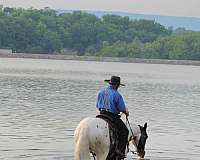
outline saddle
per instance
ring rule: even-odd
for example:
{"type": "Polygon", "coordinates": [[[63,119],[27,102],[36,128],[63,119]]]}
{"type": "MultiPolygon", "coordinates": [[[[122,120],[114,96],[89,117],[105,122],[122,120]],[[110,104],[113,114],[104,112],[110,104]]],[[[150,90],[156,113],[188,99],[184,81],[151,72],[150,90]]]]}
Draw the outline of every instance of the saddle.
{"type": "MultiPolygon", "coordinates": [[[[119,142],[119,132],[120,132],[117,128],[115,122],[114,124],[114,120],[110,117],[104,114],[99,114],[101,115],[97,115],[96,118],[100,118],[104,120],[108,123],[109,129],[110,142],[110,146],[109,153],[106,159],[107,160],[117,160],[118,158],[116,156],[117,147],[119,142]]],[[[118,159],[120,160],[120,158],[118,159]]]]}

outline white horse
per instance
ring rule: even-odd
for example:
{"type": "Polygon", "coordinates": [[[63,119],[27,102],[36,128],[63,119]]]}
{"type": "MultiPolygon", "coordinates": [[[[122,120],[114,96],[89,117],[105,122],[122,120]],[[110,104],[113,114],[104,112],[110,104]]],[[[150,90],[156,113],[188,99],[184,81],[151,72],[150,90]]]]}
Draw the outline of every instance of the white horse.
{"type": "MultiPolygon", "coordinates": [[[[92,153],[96,156],[96,160],[106,160],[107,157],[109,152],[110,147],[110,143],[109,128],[108,123],[104,120],[100,118],[91,117],[87,117],[80,122],[77,127],[74,134],[75,142],[75,150],[74,154],[75,160],[90,160],[91,155],[89,154],[92,153]]],[[[129,131],[128,140],[128,144],[129,144],[135,147],[135,152],[138,156],[140,158],[144,158],[145,152],[145,146],[146,140],[148,136],[147,135],[146,129],[147,127],[147,123],[145,123],[144,126],[136,125],[132,125],[128,126],[129,131]]],[[[127,147],[126,151],[126,155],[128,153],[129,149],[129,147],[127,147]]]]}

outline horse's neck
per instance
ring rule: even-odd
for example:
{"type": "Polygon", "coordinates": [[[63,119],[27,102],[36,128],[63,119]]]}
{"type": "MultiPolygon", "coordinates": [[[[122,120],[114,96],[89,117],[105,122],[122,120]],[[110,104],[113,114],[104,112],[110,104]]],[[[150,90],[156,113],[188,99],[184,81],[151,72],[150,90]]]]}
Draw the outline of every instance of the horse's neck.
{"type": "Polygon", "coordinates": [[[126,125],[129,131],[129,135],[132,136],[133,136],[132,134],[134,134],[134,136],[136,136],[140,133],[140,131],[138,125],[131,123],[130,124],[128,123],[125,115],[123,113],[121,117],[122,120],[126,125]]]}
{"type": "Polygon", "coordinates": [[[129,131],[129,137],[133,136],[136,137],[140,135],[140,133],[139,126],[131,123],[129,127],[129,124],[127,124],[127,127],[129,131]]]}

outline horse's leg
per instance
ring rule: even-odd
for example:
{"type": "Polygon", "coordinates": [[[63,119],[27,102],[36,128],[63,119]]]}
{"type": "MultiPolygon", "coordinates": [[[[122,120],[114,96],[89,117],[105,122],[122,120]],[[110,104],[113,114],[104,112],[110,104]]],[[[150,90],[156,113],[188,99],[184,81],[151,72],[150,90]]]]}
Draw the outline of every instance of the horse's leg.
{"type": "Polygon", "coordinates": [[[75,152],[74,154],[75,160],[90,160],[90,153],[89,149],[88,134],[87,136],[88,132],[83,128],[81,129],[77,129],[75,132],[75,152]]]}
{"type": "Polygon", "coordinates": [[[108,153],[100,153],[102,154],[98,154],[96,155],[97,159],[98,160],[106,160],[108,153]]]}
{"type": "Polygon", "coordinates": [[[106,160],[107,157],[109,152],[109,147],[105,146],[101,147],[101,150],[98,151],[98,153],[96,153],[97,160],[106,160]]]}

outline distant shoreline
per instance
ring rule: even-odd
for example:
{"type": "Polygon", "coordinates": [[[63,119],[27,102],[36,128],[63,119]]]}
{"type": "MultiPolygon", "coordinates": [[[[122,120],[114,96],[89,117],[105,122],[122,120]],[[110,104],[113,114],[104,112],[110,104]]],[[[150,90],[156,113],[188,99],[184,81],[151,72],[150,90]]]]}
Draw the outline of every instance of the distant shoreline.
{"type": "Polygon", "coordinates": [[[22,58],[41,59],[45,59],[64,60],[72,60],[83,61],[87,61],[112,62],[132,63],[138,63],[157,64],[163,64],[182,65],[189,65],[200,66],[200,61],[184,60],[175,60],[157,59],[145,59],[137,58],[119,57],[106,57],[88,56],[84,56],[66,55],[48,54],[38,54],[20,53],[0,53],[0,58],[22,58]]]}

